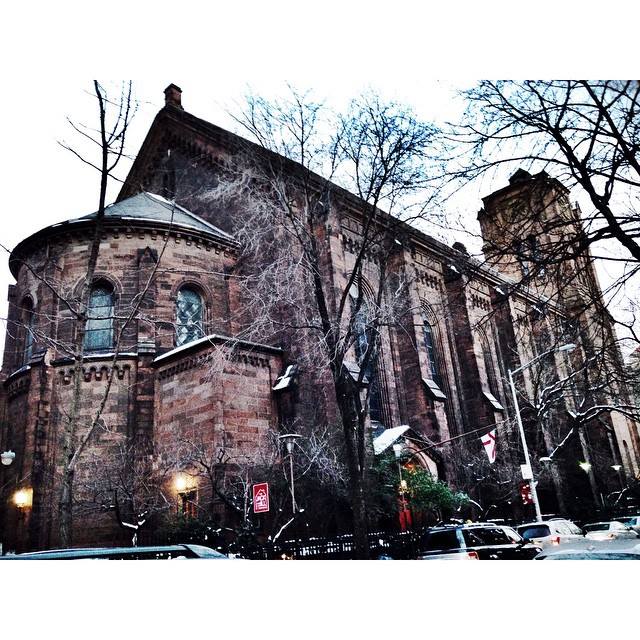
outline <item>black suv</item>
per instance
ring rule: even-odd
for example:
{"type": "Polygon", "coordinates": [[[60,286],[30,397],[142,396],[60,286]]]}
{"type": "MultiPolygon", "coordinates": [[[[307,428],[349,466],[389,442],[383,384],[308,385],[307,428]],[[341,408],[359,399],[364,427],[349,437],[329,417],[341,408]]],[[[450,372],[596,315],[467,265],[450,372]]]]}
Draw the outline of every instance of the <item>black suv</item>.
{"type": "Polygon", "coordinates": [[[420,540],[418,558],[422,560],[440,559],[447,560],[464,560],[477,559],[484,560],[533,559],[540,553],[541,548],[526,541],[510,527],[486,523],[474,523],[458,525],[446,525],[432,528],[425,531],[420,540]]]}

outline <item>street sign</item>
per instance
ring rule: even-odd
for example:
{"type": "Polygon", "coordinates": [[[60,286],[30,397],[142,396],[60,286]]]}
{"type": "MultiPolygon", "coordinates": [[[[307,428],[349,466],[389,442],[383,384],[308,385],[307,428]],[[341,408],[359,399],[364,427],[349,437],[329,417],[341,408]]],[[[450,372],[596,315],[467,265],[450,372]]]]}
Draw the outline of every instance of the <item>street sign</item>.
{"type": "Polygon", "coordinates": [[[533,479],[533,475],[532,470],[530,465],[524,464],[525,465],[520,465],[521,467],[521,471],[523,480],[529,480],[533,479]]]}
{"type": "Polygon", "coordinates": [[[263,513],[269,511],[269,487],[268,483],[261,483],[253,485],[253,509],[254,513],[263,513]]]}

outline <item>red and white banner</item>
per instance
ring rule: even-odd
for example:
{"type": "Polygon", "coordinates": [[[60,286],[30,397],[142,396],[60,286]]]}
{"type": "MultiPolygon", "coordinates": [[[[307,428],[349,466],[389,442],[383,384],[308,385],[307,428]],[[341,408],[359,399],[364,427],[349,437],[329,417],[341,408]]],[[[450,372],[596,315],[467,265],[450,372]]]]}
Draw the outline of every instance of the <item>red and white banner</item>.
{"type": "Polygon", "coordinates": [[[496,457],[496,429],[493,430],[481,437],[481,441],[484,447],[490,462],[492,465],[495,461],[496,457]]]}
{"type": "Polygon", "coordinates": [[[268,483],[261,483],[253,485],[253,509],[254,513],[264,513],[269,511],[269,487],[268,483]]]}

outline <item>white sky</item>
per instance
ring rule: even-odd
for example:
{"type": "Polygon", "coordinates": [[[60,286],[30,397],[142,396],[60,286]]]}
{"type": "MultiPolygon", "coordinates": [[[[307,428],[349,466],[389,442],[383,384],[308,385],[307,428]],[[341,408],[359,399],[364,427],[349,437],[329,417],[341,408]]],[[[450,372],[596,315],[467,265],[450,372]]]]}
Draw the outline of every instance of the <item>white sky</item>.
{"type": "MultiPolygon", "coordinates": [[[[163,99],[162,89],[172,81],[183,88],[183,103],[188,111],[224,126],[220,106],[240,97],[246,85],[274,94],[287,81],[339,101],[368,85],[411,105],[424,117],[449,113],[448,87],[484,77],[637,77],[638,3],[542,0],[522,4],[504,0],[435,2],[330,0],[314,3],[289,0],[219,2],[116,0],[102,3],[34,0],[3,5],[0,27],[0,52],[3,70],[0,94],[2,210],[0,242],[9,247],[43,226],[96,210],[97,176],[55,143],[70,135],[64,117],[91,121],[83,89],[90,88],[89,78],[135,78],[138,98],[148,101],[137,117],[129,148],[135,152],[163,99]]],[[[118,578],[90,565],[72,573],[55,567],[36,567],[43,597],[31,598],[34,575],[12,562],[3,574],[16,597],[4,602],[9,613],[2,630],[23,632],[26,620],[32,633],[49,633],[72,595],[77,606],[72,621],[55,626],[67,637],[113,637],[113,625],[95,625],[117,606],[130,635],[140,637],[176,635],[192,628],[269,636],[291,637],[291,623],[311,638],[331,628],[330,636],[343,637],[349,618],[358,624],[358,637],[396,637],[412,624],[411,612],[426,612],[430,632],[461,633],[460,610],[472,624],[474,638],[498,637],[505,623],[522,638],[527,636],[527,614],[536,615],[536,605],[528,605],[522,588],[504,590],[504,584],[537,584],[524,565],[505,567],[482,567],[482,585],[500,598],[492,602],[458,597],[460,580],[474,588],[480,579],[461,567],[432,566],[418,584],[419,566],[407,577],[404,563],[360,564],[355,571],[333,563],[271,564],[268,568],[249,563],[205,565],[214,578],[202,579],[204,565],[173,565],[173,574],[159,562],[118,568],[118,578]],[[125,615],[113,597],[127,582],[135,585],[136,614],[125,615]],[[211,612],[214,618],[203,624],[200,612],[211,612]],[[376,604],[384,605],[375,616],[370,612],[376,604]],[[91,584],[91,589],[78,589],[77,584],[91,584]]],[[[606,614],[606,594],[591,589],[593,568],[572,566],[571,588],[562,595],[562,608],[542,608],[547,629],[580,619],[573,599],[578,599],[583,610],[596,609],[604,615],[588,618],[594,638],[609,634],[611,619],[606,614]]],[[[615,619],[618,628],[635,625],[632,576],[616,567],[598,567],[602,584],[617,584],[615,619]]],[[[0,257],[0,300],[4,301],[9,280],[5,255],[0,257]]]]}

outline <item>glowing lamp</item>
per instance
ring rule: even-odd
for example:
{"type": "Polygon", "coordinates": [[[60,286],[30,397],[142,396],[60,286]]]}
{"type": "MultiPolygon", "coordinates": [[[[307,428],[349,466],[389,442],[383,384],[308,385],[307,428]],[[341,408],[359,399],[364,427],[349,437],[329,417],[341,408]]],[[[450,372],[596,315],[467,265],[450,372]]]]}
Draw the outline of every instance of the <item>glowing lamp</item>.
{"type": "Polygon", "coordinates": [[[24,488],[16,491],[13,497],[14,504],[20,509],[30,508],[32,505],[33,489],[28,488],[24,488]]]}

